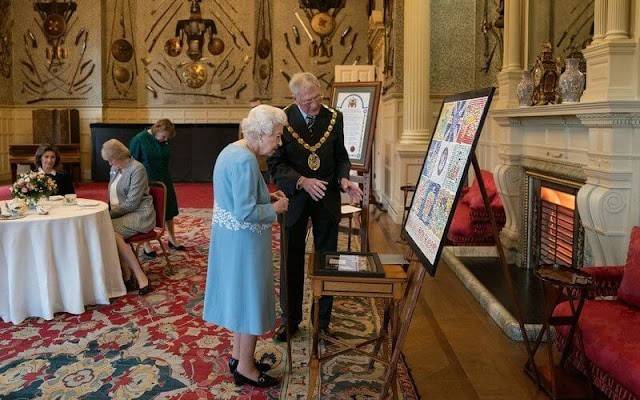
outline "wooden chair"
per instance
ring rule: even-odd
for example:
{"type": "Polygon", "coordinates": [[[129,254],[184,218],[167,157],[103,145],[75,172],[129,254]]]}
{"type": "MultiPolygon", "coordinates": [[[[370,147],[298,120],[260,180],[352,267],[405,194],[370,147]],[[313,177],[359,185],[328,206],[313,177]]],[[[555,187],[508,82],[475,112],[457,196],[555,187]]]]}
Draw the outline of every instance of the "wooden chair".
{"type": "Polygon", "coordinates": [[[161,239],[165,229],[166,197],[166,187],[163,182],[151,181],[149,184],[149,191],[152,198],[155,211],[156,224],[153,229],[148,232],[137,234],[125,240],[132,248],[137,258],[140,245],[145,242],[155,240],[159,243],[162,250],[162,254],[166,261],[165,274],[172,275],[174,272],[168,257],[168,253],[161,239]]]}
{"type": "MultiPolygon", "coordinates": [[[[341,204],[341,219],[347,218],[349,222],[348,229],[348,251],[351,251],[352,236],[353,228],[353,218],[356,216],[360,216],[362,209],[358,207],[354,206],[350,204],[341,204]]],[[[363,225],[360,222],[359,226],[363,225]]]]}
{"type": "MultiPolygon", "coordinates": [[[[367,252],[369,248],[368,235],[368,210],[370,195],[370,177],[368,173],[364,176],[360,175],[350,175],[351,182],[355,182],[362,186],[363,194],[363,201],[356,205],[341,203],[341,220],[347,218],[349,222],[348,233],[348,251],[351,251],[351,247],[353,228],[353,218],[358,215],[359,219],[359,224],[358,224],[360,240],[360,251],[367,252]]],[[[305,241],[308,240],[312,227],[311,221],[308,223],[305,241]]]]}
{"type": "Polygon", "coordinates": [[[363,197],[361,203],[358,205],[361,210],[359,213],[359,223],[361,252],[369,252],[369,237],[368,233],[369,229],[369,205],[371,197],[371,174],[368,172],[358,172],[358,175],[354,175],[350,176],[351,181],[359,184],[363,192],[363,197]]]}
{"type": "Polygon", "coordinates": [[[413,196],[409,197],[409,193],[415,193],[416,185],[404,185],[399,188],[403,191],[403,210],[401,226],[404,226],[409,211],[411,207],[411,203],[413,196]],[[406,201],[409,200],[409,202],[406,201]]]}

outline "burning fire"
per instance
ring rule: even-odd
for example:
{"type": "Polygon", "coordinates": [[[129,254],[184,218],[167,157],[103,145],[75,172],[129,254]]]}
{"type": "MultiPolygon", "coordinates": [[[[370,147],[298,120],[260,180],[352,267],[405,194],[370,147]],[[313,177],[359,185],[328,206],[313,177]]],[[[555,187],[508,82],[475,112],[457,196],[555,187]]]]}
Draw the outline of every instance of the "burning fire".
{"type": "Polygon", "coordinates": [[[550,203],[558,205],[571,210],[575,210],[575,195],[570,194],[560,191],[549,188],[543,186],[540,188],[541,192],[541,199],[550,203]]]}

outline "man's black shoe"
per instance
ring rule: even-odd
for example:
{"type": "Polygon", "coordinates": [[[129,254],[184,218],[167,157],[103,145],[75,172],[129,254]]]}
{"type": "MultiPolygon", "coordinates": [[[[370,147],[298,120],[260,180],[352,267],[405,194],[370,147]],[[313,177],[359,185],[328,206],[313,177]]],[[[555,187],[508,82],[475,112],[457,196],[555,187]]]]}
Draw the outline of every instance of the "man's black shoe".
{"type": "MultiPolygon", "coordinates": [[[[286,325],[281,325],[276,331],[274,335],[274,339],[279,342],[286,342],[287,340],[287,334],[286,325]]],[[[297,325],[291,327],[291,334],[292,336],[296,334],[298,330],[299,329],[297,325]]]]}

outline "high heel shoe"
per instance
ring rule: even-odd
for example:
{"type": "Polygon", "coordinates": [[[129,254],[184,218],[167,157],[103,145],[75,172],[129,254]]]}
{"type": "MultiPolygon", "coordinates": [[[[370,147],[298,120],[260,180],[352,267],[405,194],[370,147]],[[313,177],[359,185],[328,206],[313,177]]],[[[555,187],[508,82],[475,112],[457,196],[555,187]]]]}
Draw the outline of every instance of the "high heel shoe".
{"type": "Polygon", "coordinates": [[[149,293],[153,290],[151,283],[149,282],[145,287],[141,288],[138,290],[138,294],[141,296],[147,295],[149,293]]]}
{"type": "Polygon", "coordinates": [[[147,251],[143,249],[143,254],[147,257],[152,259],[158,256],[156,252],[152,250],[153,251],[147,252],[147,251]]]}
{"type": "Polygon", "coordinates": [[[237,386],[239,386],[247,384],[255,387],[264,388],[275,386],[279,384],[279,380],[266,374],[263,372],[260,373],[257,381],[252,380],[246,377],[241,374],[237,371],[233,374],[234,382],[237,386]]]}
{"type": "MultiPolygon", "coordinates": [[[[260,372],[265,372],[271,369],[271,365],[267,363],[263,363],[256,360],[255,365],[256,369],[260,372]]],[[[238,364],[239,364],[239,360],[236,359],[232,357],[229,360],[228,365],[231,373],[233,374],[236,372],[238,364]]]]}
{"type": "Polygon", "coordinates": [[[124,281],[125,286],[127,290],[127,292],[133,291],[139,288],[136,281],[135,278],[131,277],[129,280],[124,281]]]}
{"type": "Polygon", "coordinates": [[[168,244],[169,248],[179,251],[184,251],[186,250],[185,246],[181,245],[175,245],[170,241],[168,241],[168,244]]]}

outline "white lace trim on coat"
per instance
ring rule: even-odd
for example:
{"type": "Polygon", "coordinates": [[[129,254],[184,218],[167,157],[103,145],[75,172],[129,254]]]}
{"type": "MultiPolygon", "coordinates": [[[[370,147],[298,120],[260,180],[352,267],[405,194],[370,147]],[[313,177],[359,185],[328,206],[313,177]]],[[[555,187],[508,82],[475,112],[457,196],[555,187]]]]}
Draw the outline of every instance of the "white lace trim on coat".
{"type": "Polygon", "coordinates": [[[212,220],[212,224],[221,226],[229,230],[235,231],[242,230],[249,230],[253,232],[260,233],[271,228],[273,224],[259,224],[239,221],[232,213],[226,210],[219,207],[215,207],[212,220]]]}

